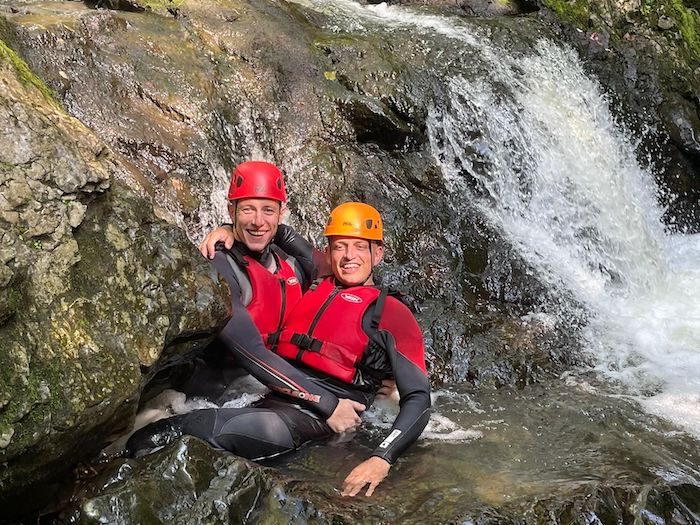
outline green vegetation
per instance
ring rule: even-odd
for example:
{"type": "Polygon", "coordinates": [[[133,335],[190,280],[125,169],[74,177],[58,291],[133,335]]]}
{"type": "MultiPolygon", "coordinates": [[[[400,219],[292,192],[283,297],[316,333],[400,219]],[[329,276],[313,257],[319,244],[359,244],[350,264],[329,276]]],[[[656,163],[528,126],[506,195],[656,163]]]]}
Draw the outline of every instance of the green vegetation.
{"type": "Polygon", "coordinates": [[[544,5],[556,13],[563,20],[582,28],[586,27],[589,16],[589,0],[543,0],[544,5]]]}
{"type": "Polygon", "coordinates": [[[142,0],[138,3],[146,8],[155,9],[179,9],[185,2],[185,0],[142,0]]]}
{"type": "Polygon", "coordinates": [[[667,11],[666,15],[674,18],[692,61],[696,63],[700,63],[700,42],[698,38],[698,28],[700,28],[700,16],[695,8],[688,8],[679,0],[669,0],[671,9],[667,11]]]}
{"type": "Polygon", "coordinates": [[[0,59],[13,65],[22,84],[26,86],[32,86],[40,91],[46,100],[57,107],[60,107],[49,87],[38,77],[33,73],[24,60],[23,60],[2,40],[0,40],[0,59]]]}
{"type": "MultiPolygon", "coordinates": [[[[673,22],[673,26],[662,33],[674,47],[678,46],[678,40],[682,40],[682,50],[687,55],[686,59],[693,68],[700,66],[700,15],[697,10],[684,4],[682,0],[642,0],[639,9],[636,13],[639,21],[636,25],[641,30],[659,34],[658,20],[662,16],[670,18],[673,22]]],[[[598,30],[605,29],[611,32],[611,38],[618,39],[629,30],[629,13],[615,21],[614,6],[612,13],[609,6],[602,1],[588,0],[543,0],[544,5],[553,11],[564,21],[584,30],[598,30]],[[613,27],[607,27],[612,21],[613,27]],[[611,14],[614,20],[609,20],[611,14]]]]}

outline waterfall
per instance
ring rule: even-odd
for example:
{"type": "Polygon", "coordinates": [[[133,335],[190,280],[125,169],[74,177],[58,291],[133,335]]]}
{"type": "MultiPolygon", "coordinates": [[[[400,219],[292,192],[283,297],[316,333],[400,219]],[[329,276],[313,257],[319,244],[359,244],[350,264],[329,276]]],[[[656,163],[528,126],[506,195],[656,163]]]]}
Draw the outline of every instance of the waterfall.
{"type": "Polygon", "coordinates": [[[541,37],[532,48],[515,53],[498,47],[485,30],[464,20],[381,4],[364,6],[348,0],[297,0],[298,4],[329,15],[331,31],[361,33],[393,33],[453,50],[453,54],[470,56],[455,75],[455,59],[439,73],[448,97],[430,108],[428,122],[430,147],[456,205],[468,199],[553,292],[570,295],[588,311],[583,336],[584,348],[594,359],[598,370],[622,386],[625,393],[636,397],[647,408],[700,436],[700,237],[668,233],[661,220],[663,211],[657,200],[659,190],[650,171],[636,161],[634,137],[611,115],[610,103],[597,81],[586,74],[575,52],[541,37]]]}

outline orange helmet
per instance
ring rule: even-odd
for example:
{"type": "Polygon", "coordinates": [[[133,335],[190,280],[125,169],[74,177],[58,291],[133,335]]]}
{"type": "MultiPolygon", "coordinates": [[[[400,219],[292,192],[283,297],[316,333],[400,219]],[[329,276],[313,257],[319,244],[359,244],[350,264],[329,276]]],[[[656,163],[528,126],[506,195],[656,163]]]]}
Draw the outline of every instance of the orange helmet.
{"type": "Polygon", "coordinates": [[[345,236],[377,241],[383,241],[383,233],[382,220],[378,211],[368,204],[357,202],[346,202],[333,209],[328,220],[324,233],[325,237],[336,236],[345,236]]]}

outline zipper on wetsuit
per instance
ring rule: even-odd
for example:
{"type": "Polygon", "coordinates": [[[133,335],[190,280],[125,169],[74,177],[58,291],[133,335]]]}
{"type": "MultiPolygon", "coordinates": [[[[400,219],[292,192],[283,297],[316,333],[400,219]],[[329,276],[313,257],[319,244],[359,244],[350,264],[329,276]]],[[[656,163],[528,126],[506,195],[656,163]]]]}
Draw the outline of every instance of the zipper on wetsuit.
{"type": "Polygon", "coordinates": [[[280,316],[276,332],[279,332],[283,324],[286,307],[286,283],[284,279],[280,279],[279,281],[281,288],[282,298],[282,302],[280,312],[280,316]]]}
{"type": "Polygon", "coordinates": [[[320,320],[320,318],[330,303],[338,293],[341,287],[335,286],[334,289],[328,297],[324,302],[321,307],[316,314],[311,323],[307,332],[307,333],[311,337],[316,326],[320,320]]]}

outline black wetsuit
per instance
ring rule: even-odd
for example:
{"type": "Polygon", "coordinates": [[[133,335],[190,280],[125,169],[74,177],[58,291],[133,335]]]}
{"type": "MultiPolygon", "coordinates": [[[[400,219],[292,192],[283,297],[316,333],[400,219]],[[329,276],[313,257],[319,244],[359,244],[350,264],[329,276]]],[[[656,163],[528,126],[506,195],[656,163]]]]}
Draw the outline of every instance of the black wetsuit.
{"type": "MultiPolygon", "coordinates": [[[[199,437],[214,446],[251,459],[269,457],[298,448],[304,443],[329,436],[333,433],[324,421],[332,415],[340,398],[352,399],[370,406],[381,383],[381,377],[395,377],[400,395],[400,412],[395,421],[390,436],[372,453],[393,463],[400,453],[420,435],[429,418],[430,388],[423,364],[416,363],[415,355],[422,354],[422,336],[413,319],[416,330],[408,331],[398,323],[394,326],[379,326],[379,332],[363,357],[363,364],[377,371],[360,385],[348,384],[289,362],[266,348],[250,316],[241,302],[242,288],[224,253],[218,252],[213,263],[231,287],[232,316],[220,335],[220,339],[235,355],[245,369],[274,392],[248,408],[223,408],[199,410],[156,422],[136,432],[128,441],[127,448],[131,454],[165,444],[183,433],[199,437]],[[409,347],[410,351],[402,351],[402,347],[409,347]]],[[[311,273],[318,258],[309,244],[292,231],[283,232],[288,242],[283,246],[311,273]]],[[[370,306],[363,319],[363,330],[369,334],[373,329],[370,320],[374,312],[370,306]]],[[[384,308],[396,308],[396,303],[388,303],[384,308]]]]}

